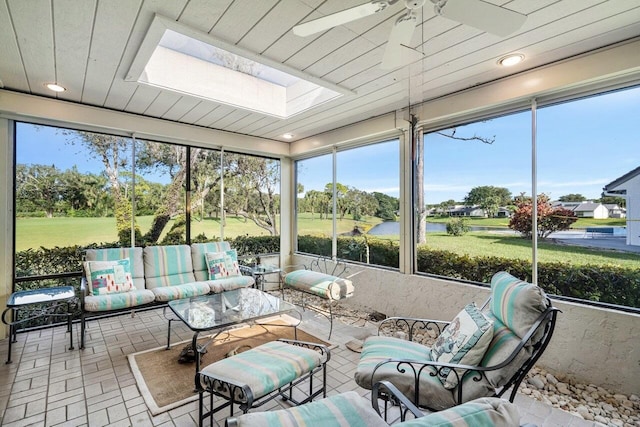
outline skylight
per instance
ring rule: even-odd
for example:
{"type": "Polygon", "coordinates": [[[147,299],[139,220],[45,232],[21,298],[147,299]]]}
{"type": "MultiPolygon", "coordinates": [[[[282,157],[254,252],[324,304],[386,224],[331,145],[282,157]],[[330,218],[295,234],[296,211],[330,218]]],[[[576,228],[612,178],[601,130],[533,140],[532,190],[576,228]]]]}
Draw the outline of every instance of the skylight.
{"type": "Polygon", "coordinates": [[[352,92],[333,84],[305,74],[284,65],[226,43],[162,17],[156,16],[125,79],[151,86],[285,119],[352,92]]]}

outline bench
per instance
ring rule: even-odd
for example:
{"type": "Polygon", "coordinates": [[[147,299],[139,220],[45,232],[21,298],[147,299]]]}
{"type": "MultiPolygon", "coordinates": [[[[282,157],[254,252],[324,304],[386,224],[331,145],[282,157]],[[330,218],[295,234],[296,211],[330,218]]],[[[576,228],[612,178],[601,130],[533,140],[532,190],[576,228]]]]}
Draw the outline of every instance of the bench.
{"type": "Polygon", "coordinates": [[[326,398],[326,365],[330,358],[330,351],[325,345],[301,341],[281,339],[260,345],[252,349],[212,363],[196,374],[196,385],[199,395],[199,426],[208,416],[213,426],[213,414],[229,406],[232,417],[235,403],[243,413],[247,413],[250,409],[261,406],[279,396],[297,405],[309,402],[321,394],[326,398]],[[309,385],[308,392],[303,400],[298,401],[293,398],[293,387],[308,379],[309,385]],[[314,386],[314,374],[322,370],[321,386],[314,386]],[[209,393],[209,412],[204,410],[205,393],[209,393]],[[224,402],[214,407],[214,396],[220,397],[224,402]]]}
{"type": "Polygon", "coordinates": [[[232,250],[228,242],[212,242],[187,245],[174,245],[125,248],[88,249],[85,254],[80,300],[81,306],[81,341],[80,348],[84,348],[86,323],[87,319],[111,314],[167,304],[171,300],[200,296],[255,285],[253,277],[244,275],[223,277],[209,280],[209,271],[206,259],[206,253],[224,253],[232,250]],[[118,288],[111,285],[117,272],[126,279],[127,285],[118,288]]]}
{"type": "Polygon", "coordinates": [[[328,305],[328,314],[321,310],[315,309],[328,317],[330,321],[330,328],[328,339],[331,338],[333,323],[333,308],[340,300],[348,298],[352,296],[354,292],[353,282],[349,279],[356,274],[344,278],[340,276],[347,274],[347,265],[342,261],[332,261],[325,258],[317,258],[312,261],[309,266],[283,274],[281,282],[283,287],[282,290],[284,299],[284,287],[297,291],[319,297],[327,301],[328,305]]]}

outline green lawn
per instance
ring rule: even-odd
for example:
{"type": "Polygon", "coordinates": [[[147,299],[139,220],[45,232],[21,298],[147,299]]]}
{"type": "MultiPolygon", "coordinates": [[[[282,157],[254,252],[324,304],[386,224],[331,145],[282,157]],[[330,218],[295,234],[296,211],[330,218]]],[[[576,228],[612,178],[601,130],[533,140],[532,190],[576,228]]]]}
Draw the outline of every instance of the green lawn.
{"type": "MultiPolygon", "coordinates": [[[[507,235],[483,232],[471,232],[462,236],[456,237],[441,233],[427,233],[427,246],[436,249],[446,250],[460,254],[466,254],[470,256],[495,256],[514,259],[525,259],[530,260],[532,256],[532,242],[515,235],[507,235]]],[[[626,253],[608,250],[600,250],[555,244],[550,242],[538,241],[538,262],[563,262],[575,265],[594,264],[600,265],[605,264],[611,264],[634,268],[638,268],[640,255],[633,253],[626,253]]]]}
{"type": "MultiPolygon", "coordinates": [[[[117,240],[117,235],[115,227],[115,218],[77,218],[58,217],[54,218],[18,218],[16,225],[16,250],[20,251],[30,248],[37,248],[41,246],[49,248],[58,246],[62,247],[76,245],[84,245],[92,243],[113,242],[117,240]]],[[[225,228],[225,237],[232,237],[243,235],[268,235],[267,231],[259,227],[252,221],[246,221],[242,218],[228,216],[225,228]]],[[[220,236],[220,221],[215,219],[206,219],[202,221],[192,220],[192,237],[202,233],[211,238],[220,236]]],[[[139,216],[136,221],[143,234],[150,229],[153,216],[139,216]]],[[[169,230],[174,221],[170,221],[169,225],[165,229],[165,233],[169,230]]]]}
{"type": "MultiPolygon", "coordinates": [[[[317,213],[312,216],[310,213],[299,213],[298,218],[297,229],[299,234],[304,235],[329,236],[332,234],[332,219],[320,219],[317,213]]],[[[351,218],[337,219],[337,233],[340,234],[353,230],[356,225],[362,230],[366,231],[383,221],[379,218],[366,216],[362,221],[355,221],[351,218]]]]}

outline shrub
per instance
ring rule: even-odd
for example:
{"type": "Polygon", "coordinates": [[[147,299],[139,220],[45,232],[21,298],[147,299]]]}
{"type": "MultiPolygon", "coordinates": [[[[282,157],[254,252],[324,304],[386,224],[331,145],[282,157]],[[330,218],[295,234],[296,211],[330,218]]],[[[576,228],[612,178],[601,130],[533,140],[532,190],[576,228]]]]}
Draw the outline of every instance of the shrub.
{"type": "MultiPolygon", "coordinates": [[[[539,237],[544,239],[550,234],[554,232],[568,229],[577,219],[573,211],[558,206],[552,207],[548,196],[542,194],[537,197],[537,232],[539,237]]],[[[510,220],[509,224],[509,228],[519,232],[526,238],[531,238],[532,232],[532,199],[520,196],[516,204],[517,208],[510,220]]]]}
{"type": "Polygon", "coordinates": [[[461,236],[470,231],[470,227],[466,223],[466,221],[462,218],[457,218],[451,220],[446,223],[446,230],[447,234],[455,236],[461,236]]]}

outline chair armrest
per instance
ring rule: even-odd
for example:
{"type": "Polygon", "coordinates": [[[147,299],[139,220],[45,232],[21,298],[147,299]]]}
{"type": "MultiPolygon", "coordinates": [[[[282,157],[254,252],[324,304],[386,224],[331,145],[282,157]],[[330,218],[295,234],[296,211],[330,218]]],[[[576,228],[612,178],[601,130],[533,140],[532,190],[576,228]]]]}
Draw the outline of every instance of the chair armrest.
{"type": "Polygon", "coordinates": [[[415,335],[416,329],[422,330],[429,334],[434,339],[438,337],[446,326],[451,323],[449,321],[404,317],[389,317],[380,322],[378,329],[378,335],[385,335],[381,334],[382,328],[391,326],[397,329],[408,329],[408,340],[412,342],[415,335]]]}
{"type": "Polygon", "coordinates": [[[84,276],[81,278],[80,289],[80,297],[81,309],[84,310],[84,304],[85,296],[89,295],[89,285],[87,280],[84,276]]]}
{"type": "Polygon", "coordinates": [[[371,395],[371,403],[374,410],[387,422],[387,401],[391,400],[400,407],[401,421],[404,421],[408,410],[417,418],[424,416],[421,410],[417,407],[391,383],[388,381],[383,380],[378,382],[373,385],[371,395]],[[385,401],[384,416],[381,411],[379,405],[380,399],[385,401]]]}
{"type": "Polygon", "coordinates": [[[417,406],[420,401],[419,392],[420,388],[419,384],[421,376],[426,375],[435,376],[439,375],[446,376],[443,370],[447,368],[452,369],[446,375],[454,374],[458,381],[458,385],[455,389],[456,393],[456,400],[457,404],[462,404],[463,379],[470,375],[475,381],[479,381],[485,376],[485,372],[499,369],[505,366],[506,362],[498,365],[486,367],[481,366],[460,364],[443,362],[406,359],[389,359],[379,362],[374,369],[371,378],[375,378],[377,370],[386,365],[393,365],[396,372],[401,373],[408,373],[413,375],[414,387],[414,392],[413,401],[417,406]]]}
{"type": "Polygon", "coordinates": [[[286,339],[282,338],[277,340],[278,341],[315,350],[319,352],[325,359],[322,363],[327,363],[331,357],[331,353],[328,347],[324,345],[312,342],[298,340],[286,339]]]}

